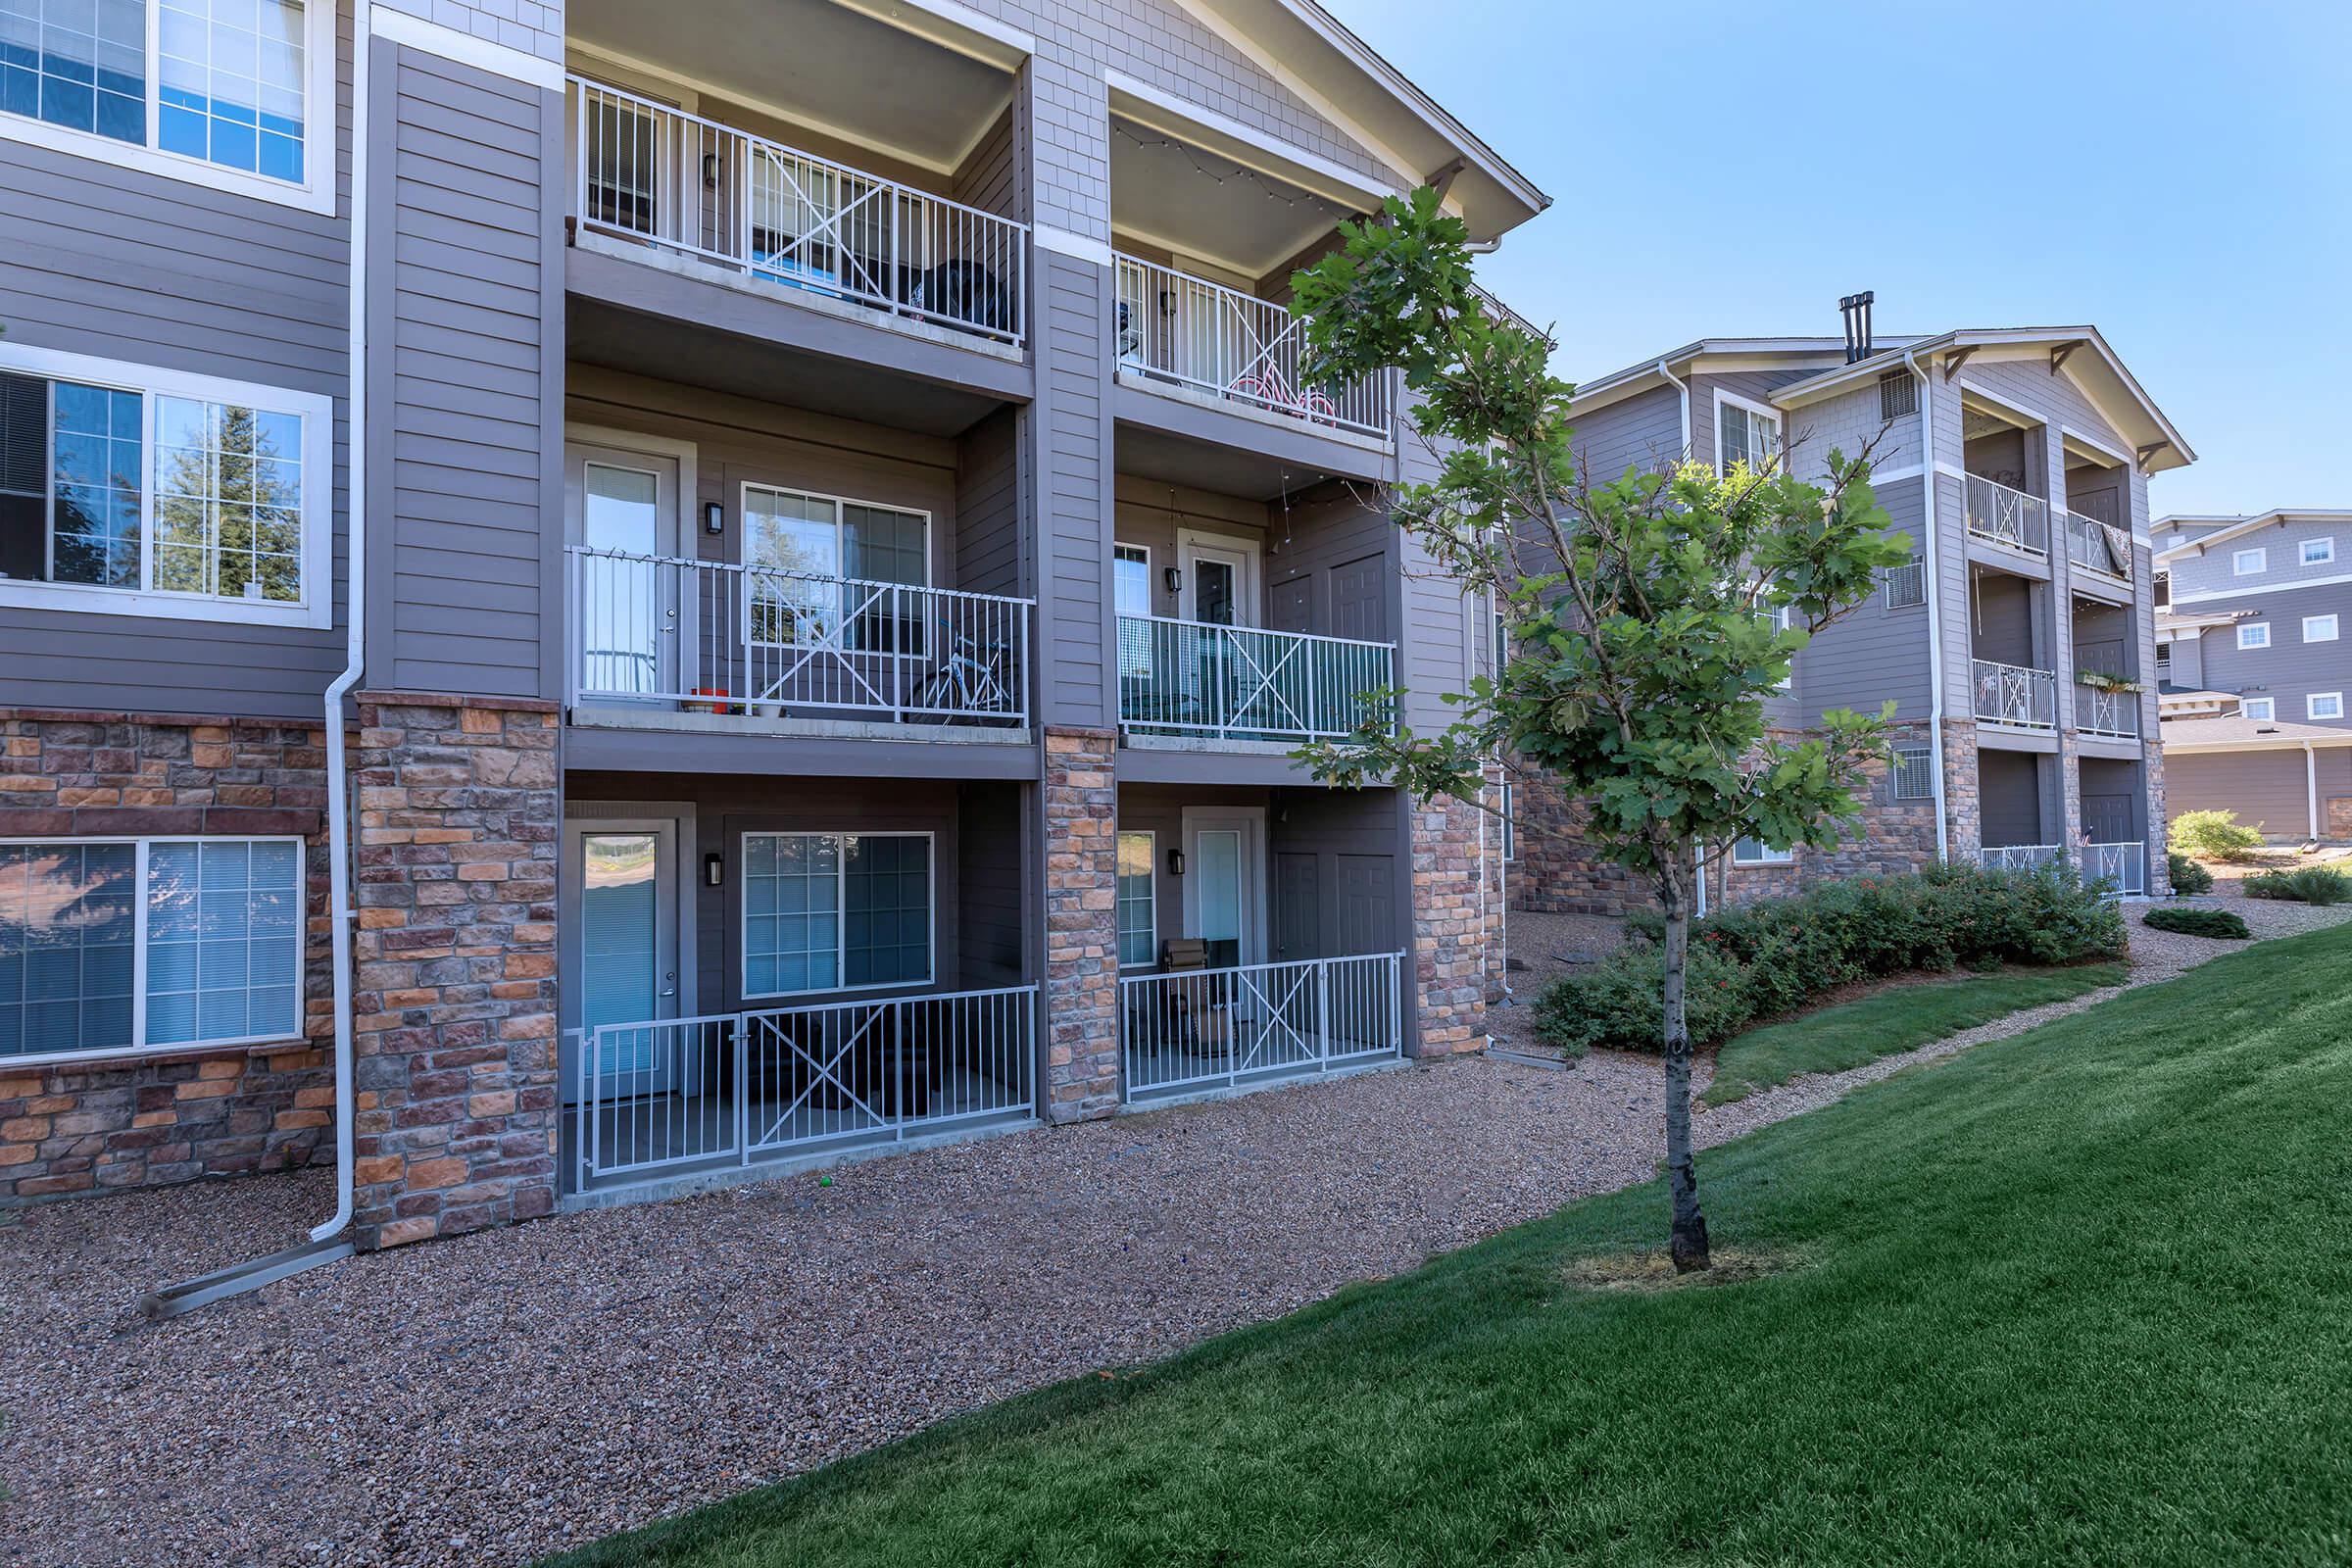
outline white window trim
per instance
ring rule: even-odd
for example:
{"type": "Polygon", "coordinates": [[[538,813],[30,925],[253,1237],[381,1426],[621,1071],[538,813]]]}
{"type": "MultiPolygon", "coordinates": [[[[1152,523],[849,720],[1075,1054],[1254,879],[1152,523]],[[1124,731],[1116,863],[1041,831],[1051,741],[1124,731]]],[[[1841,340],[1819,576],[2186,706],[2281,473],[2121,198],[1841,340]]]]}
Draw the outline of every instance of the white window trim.
{"type": "Polygon", "coordinates": [[[2302,641],[2306,643],[2337,641],[2339,633],[2338,615],[2331,612],[2318,615],[2309,615],[2302,617],[2301,629],[2302,641]],[[2314,627],[2325,623],[2325,633],[2315,634],[2314,627]]]}
{"type": "Polygon", "coordinates": [[[739,538],[738,554],[750,548],[750,497],[754,491],[832,504],[836,510],[834,521],[838,558],[842,569],[833,574],[842,580],[858,581],[847,575],[845,521],[840,509],[855,506],[920,517],[923,525],[922,581],[914,585],[927,590],[933,587],[934,513],[928,508],[909,506],[877,499],[824,492],[801,487],[749,480],[740,483],[738,497],[739,538]]]}
{"type": "Polygon", "coordinates": [[[1716,450],[1714,454],[1714,469],[1719,476],[1727,471],[1721,440],[1721,413],[1726,404],[1740,408],[1752,415],[1769,419],[1774,427],[1778,452],[1782,458],[1781,472],[1788,469],[1786,421],[1782,413],[1770,405],[1741,396],[1717,385],[1713,389],[1713,414],[1710,431],[1716,450]]]}
{"type": "Polygon", "coordinates": [[[2298,553],[2298,564],[2302,565],[2328,564],[2335,561],[2334,540],[2332,536],[2323,536],[2302,541],[2298,553]],[[2316,556],[2311,553],[2314,546],[2320,547],[2320,553],[2316,556]]]}
{"type": "MultiPolygon", "coordinates": [[[[1152,895],[1147,901],[1151,918],[1149,953],[1157,954],[1159,944],[1157,920],[1157,851],[1155,830],[1136,829],[1117,829],[1114,834],[1114,941],[1119,934],[1117,930],[1118,902],[1117,891],[1118,878],[1115,865],[1116,841],[1120,838],[1140,837],[1151,845],[1147,855],[1148,878],[1152,883],[1152,895]]],[[[1149,956],[1136,962],[1121,961],[1117,967],[1123,969],[1150,969],[1155,966],[1156,958],[1149,956]]]]}
{"type": "Polygon", "coordinates": [[[2274,698],[2241,698],[2241,716],[2254,721],[2276,722],[2274,698]]]}
{"type": "Polygon", "coordinates": [[[847,916],[846,881],[849,857],[846,850],[837,857],[836,885],[840,928],[835,950],[840,984],[793,991],[753,992],[748,985],[748,941],[749,900],[738,894],[738,979],[741,1001],[750,1002],[798,997],[858,995],[901,991],[933,985],[937,976],[939,894],[936,834],[928,830],[866,830],[851,828],[747,830],[738,837],[738,879],[749,881],[740,868],[748,864],[748,842],[754,838],[917,838],[925,841],[930,906],[926,937],[927,962],[925,974],[915,979],[857,985],[847,983],[847,916]]]}
{"type": "Polygon", "coordinates": [[[333,611],[333,402],[326,396],[0,341],[0,369],[140,394],[142,567],[152,566],[155,550],[155,400],[168,395],[297,416],[303,420],[302,553],[303,599],[291,603],[0,577],[0,606],[154,618],[329,629],[333,611]]]}
{"type": "Polygon", "coordinates": [[[2344,716],[2343,692],[2317,692],[2306,695],[2306,716],[2308,720],[2320,721],[2328,720],[2341,720],[2344,716]],[[2318,711],[2318,706],[2324,702],[2332,702],[2333,712],[2324,713],[2318,711]]]}
{"type": "Polygon", "coordinates": [[[1517,825],[1515,821],[1516,796],[1514,783],[1507,778],[1499,781],[1498,859],[1505,864],[1513,863],[1517,860],[1516,850],[1517,825]]]}
{"type": "Polygon", "coordinates": [[[1145,572],[1146,606],[1143,613],[1148,616],[1152,613],[1152,599],[1154,591],[1151,573],[1152,551],[1149,545],[1114,540],[1112,556],[1114,567],[1112,588],[1114,614],[1123,612],[1116,610],[1116,590],[1115,567],[1125,552],[1139,557],[1145,572]]]}
{"type": "Polygon", "coordinates": [[[2236,648],[2240,651],[2256,651],[2271,647],[2270,625],[2267,621],[2241,622],[2236,628],[2236,648]]]}
{"type": "Polygon", "coordinates": [[[1740,846],[1746,840],[1737,840],[1732,847],[1732,864],[1741,866],[1756,866],[1793,863],[1793,848],[1777,850],[1756,840],[1760,854],[1753,856],[1742,857],[1740,846]]]}
{"type": "Polygon", "coordinates": [[[0,1073],[24,1066],[43,1067],[85,1062],[175,1057],[305,1040],[311,949],[309,929],[310,863],[305,841],[297,835],[258,835],[159,834],[142,836],[18,837],[0,839],[0,845],[83,846],[98,844],[134,845],[134,941],[131,991],[133,1046],[116,1049],[0,1055],[0,1073]],[[148,971],[149,850],[158,843],[291,844],[296,853],[303,910],[299,926],[293,1020],[288,1030],[219,1039],[145,1045],[148,971]]]}
{"type": "Polygon", "coordinates": [[[1927,601],[1927,578],[1924,554],[1915,551],[1908,562],[1901,565],[1884,568],[1882,572],[1883,598],[1884,608],[1889,612],[1925,608],[1927,601]],[[1899,602],[1894,599],[1894,585],[1898,574],[1918,571],[1921,589],[1920,598],[1899,602]]]}
{"type": "Polygon", "coordinates": [[[336,77],[340,50],[336,22],[342,7],[333,0],[307,0],[305,7],[305,81],[304,182],[299,184],[223,167],[154,145],[158,130],[160,0],[146,0],[147,144],[133,144],[19,115],[0,113],[0,138],[330,217],[337,212],[337,138],[341,116],[336,77]]]}
{"type": "Polygon", "coordinates": [[[1889,771],[1889,801],[1933,800],[1936,796],[1933,778],[1934,755],[1932,746],[1893,747],[1893,761],[1889,771]],[[1931,772],[1929,786],[1924,792],[1908,795],[1901,793],[1900,782],[1906,757],[1916,756],[1931,772]]]}
{"type": "Polygon", "coordinates": [[[2237,550],[2232,553],[2232,576],[2260,575],[2267,571],[2267,547],[2252,547],[2237,550]],[[2250,557],[2253,563],[2251,566],[2245,564],[2250,557]]]}

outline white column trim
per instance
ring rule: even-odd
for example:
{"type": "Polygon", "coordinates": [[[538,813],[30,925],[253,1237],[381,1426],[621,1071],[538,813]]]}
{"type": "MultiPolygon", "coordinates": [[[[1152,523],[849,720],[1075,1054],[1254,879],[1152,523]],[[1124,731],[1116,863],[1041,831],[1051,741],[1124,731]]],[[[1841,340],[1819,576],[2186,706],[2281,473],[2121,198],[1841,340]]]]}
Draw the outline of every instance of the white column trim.
{"type": "Polygon", "coordinates": [[[373,2],[370,7],[370,31],[389,40],[550,91],[564,91],[564,73],[562,64],[373,2]]]}

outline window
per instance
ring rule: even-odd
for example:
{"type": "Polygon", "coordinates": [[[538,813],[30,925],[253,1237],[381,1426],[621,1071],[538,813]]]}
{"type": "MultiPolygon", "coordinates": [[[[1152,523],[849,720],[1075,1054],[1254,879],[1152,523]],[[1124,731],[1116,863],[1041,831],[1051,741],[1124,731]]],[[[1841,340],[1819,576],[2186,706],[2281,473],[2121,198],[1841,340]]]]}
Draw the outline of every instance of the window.
{"type": "Polygon", "coordinates": [[[1883,422],[1913,415],[1917,409],[1917,381],[1907,371],[1894,371],[1881,376],[1878,383],[1880,398],[1880,416],[1883,422]]]}
{"type": "Polygon", "coordinates": [[[2173,645],[2169,642],[2159,642],[2155,649],[2155,662],[2160,678],[2170,674],[2173,656],[2173,645]]]}
{"type": "Polygon", "coordinates": [[[743,993],[747,998],[870,987],[928,983],[932,976],[932,838],[928,833],[749,833],[743,839],[743,993]]]}
{"type": "Polygon", "coordinates": [[[101,1054],[299,1038],[303,1028],[302,985],[305,889],[300,839],[147,839],[0,842],[0,1057],[101,1054]]]}
{"type": "Polygon", "coordinates": [[[2306,643],[2330,642],[2338,639],[2338,616],[2332,613],[2302,617],[2302,640],[2306,643]]]}
{"type": "Polygon", "coordinates": [[[2343,694],[2339,692],[2308,694],[2306,702],[2307,718],[2314,720],[2341,720],[2344,716],[2343,694]]]}
{"type": "Polygon", "coordinates": [[[1791,850],[1772,848],[1759,839],[1741,838],[1734,846],[1733,860],[1736,865],[1755,865],[1790,863],[1793,858],[1791,850]]]}
{"type": "Polygon", "coordinates": [[[1499,858],[1505,863],[1516,860],[1515,828],[1515,787],[1509,780],[1500,783],[1499,816],[1499,858]]]}
{"type": "Polygon", "coordinates": [[[2169,607],[2171,600],[2171,584],[2169,571],[2158,571],[2154,573],[2152,601],[2154,607],[2159,609],[2169,607]]]}
{"type": "Polygon", "coordinates": [[[1121,831],[1116,837],[1116,905],[1119,961],[1122,967],[1150,966],[1154,960],[1157,949],[1154,884],[1155,841],[1153,833],[1121,831]]]}
{"type": "Polygon", "coordinates": [[[12,137],[231,188],[331,212],[334,193],[328,145],[334,6],[316,0],[0,0],[0,128],[12,137]]]}
{"type": "Polygon", "coordinates": [[[1736,400],[1729,394],[1717,390],[1719,444],[1717,465],[1719,472],[1728,472],[1736,464],[1744,462],[1753,469],[1762,469],[1781,450],[1781,425],[1778,416],[1761,407],[1736,400]]]}
{"type": "Polygon", "coordinates": [[[2267,622],[2243,622],[2236,627],[2236,647],[2241,650],[2252,650],[2267,649],[2270,645],[2270,628],[2267,622]]]}
{"type": "Polygon", "coordinates": [[[1885,568],[1883,573],[1886,608],[1894,609],[1924,606],[1926,599],[1924,559],[1919,553],[1914,553],[1906,564],[1885,568]]]}
{"type": "Polygon", "coordinates": [[[66,610],[324,627],[330,623],[326,525],[330,513],[329,402],[324,398],[0,344],[0,602],[66,610]]]}
{"type": "Polygon", "coordinates": [[[2246,719],[2266,722],[2275,721],[2275,700],[2271,698],[2246,698],[2241,701],[2241,713],[2246,719]]]}
{"type": "Polygon", "coordinates": [[[1933,799],[1934,794],[1934,771],[1931,749],[1927,747],[1898,747],[1894,749],[1890,779],[1891,798],[1895,800],[1933,799]]]}
{"type": "Polygon", "coordinates": [[[2332,536],[2302,540],[2299,549],[2299,563],[2304,565],[2315,565],[2331,564],[2335,558],[2332,536]]]}
{"type": "Polygon", "coordinates": [[[748,642],[762,647],[820,645],[866,653],[923,654],[928,630],[924,595],[891,592],[893,586],[928,586],[928,514],[825,496],[746,484],[743,493],[745,565],[752,569],[745,604],[748,642]]]}
{"type": "Polygon", "coordinates": [[[1119,674],[1125,678],[1149,678],[1152,665],[1152,631],[1148,625],[1127,625],[1127,619],[1149,617],[1152,612],[1152,585],[1149,548],[1143,546],[1116,544],[1113,550],[1114,600],[1116,615],[1122,617],[1119,627],[1119,674]]]}
{"type": "Polygon", "coordinates": [[[2233,575],[2241,576],[2259,574],[2265,571],[2267,564],[2267,549],[2263,548],[2235,550],[2232,560],[2233,575]]]}

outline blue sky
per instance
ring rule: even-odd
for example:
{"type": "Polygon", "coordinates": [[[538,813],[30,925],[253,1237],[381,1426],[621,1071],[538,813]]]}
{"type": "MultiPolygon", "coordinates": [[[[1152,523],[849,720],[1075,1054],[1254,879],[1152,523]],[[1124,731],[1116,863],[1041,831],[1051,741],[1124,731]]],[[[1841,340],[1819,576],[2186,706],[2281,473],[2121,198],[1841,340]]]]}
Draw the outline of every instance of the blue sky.
{"type": "Polygon", "coordinates": [[[1773,6],[1706,0],[1325,0],[1336,14],[1554,197],[1553,209],[1510,237],[1481,274],[1524,314],[1560,329],[1559,373],[1589,378],[1704,334],[1838,332],[1838,296],[1874,288],[1881,332],[2094,322],[2200,456],[2151,482],[2154,514],[2352,505],[2343,394],[2352,327],[2352,2],[2269,0],[1808,1],[1773,6]]]}

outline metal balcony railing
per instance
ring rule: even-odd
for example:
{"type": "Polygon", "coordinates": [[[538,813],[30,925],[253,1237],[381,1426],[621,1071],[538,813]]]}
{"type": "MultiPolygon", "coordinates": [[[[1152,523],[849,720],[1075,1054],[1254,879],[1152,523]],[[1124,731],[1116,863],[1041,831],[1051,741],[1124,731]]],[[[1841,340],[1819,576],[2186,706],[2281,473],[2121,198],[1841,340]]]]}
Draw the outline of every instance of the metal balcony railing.
{"type": "Polygon", "coordinates": [[[2120,692],[2077,682],[2075,689],[2076,728],[2083,734],[2112,739],[2136,739],[2139,734],[2141,698],[2137,693],[2120,692]]]}
{"type": "Polygon", "coordinates": [[[1974,474],[1966,476],[1964,487],[1966,523],[1970,533],[2036,556],[2047,557],[2049,538],[2048,505],[2044,500],[1974,474]]]}
{"type": "Polygon", "coordinates": [[[581,229],[646,244],[748,277],[1011,344],[1023,344],[1028,225],[796,149],[580,76],[571,75],[573,216],[581,229]]]}
{"type": "Polygon", "coordinates": [[[1118,981],[1125,1096],[1129,1099],[1278,1076],[1317,1072],[1396,1055],[1401,1051],[1401,954],[1381,954],[1125,976],[1118,981]]]}
{"type": "Polygon", "coordinates": [[[2127,585],[2132,582],[2133,554],[2131,537],[2128,533],[2079,514],[2064,512],[2062,515],[2070,564],[2086,571],[2127,585]]]}
{"type": "Polygon", "coordinates": [[[1303,378],[1303,323],[1284,307],[1163,266],[1117,253],[1114,257],[1116,291],[1113,351],[1122,375],[1170,382],[1314,424],[1332,426],[1387,439],[1393,434],[1390,377],[1378,373],[1349,386],[1308,385],[1303,378]]]}
{"type": "Polygon", "coordinates": [[[1973,714],[1979,720],[2026,728],[2052,729],[2057,725],[2055,672],[1979,660],[1972,662],[1973,714]]]}
{"type": "Polygon", "coordinates": [[[2064,850],[2058,845],[2031,845],[2027,846],[1986,846],[1980,849],[1980,862],[1986,870],[2028,870],[2063,861],[2064,850]]]}
{"type": "Polygon", "coordinates": [[[2110,897],[2143,897],[2146,893],[2146,847],[2142,842],[2082,845],[2078,854],[2079,865],[2084,882],[2103,885],[2110,897]]]}
{"type": "Polygon", "coordinates": [[[1037,987],[1032,986],[793,1006],[599,1026],[576,1032],[576,1158],[582,1182],[746,1164],[835,1147],[896,1141],[968,1121],[1014,1117],[1034,1108],[1034,1039],[1037,987]]]}
{"type": "Polygon", "coordinates": [[[1363,695],[1394,687],[1395,645],[1151,616],[1120,615],[1117,622],[1121,723],[1129,728],[1230,739],[1298,740],[1340,737],[1356,729],[1373,711],[1363,695]]]}
{"type": "Polygon", "coordinates": [[[1019,727],[1027,722],[1032,600],[569,546],[571,702],[643,706],[758,719],[819,717],[1019,727]]]}

